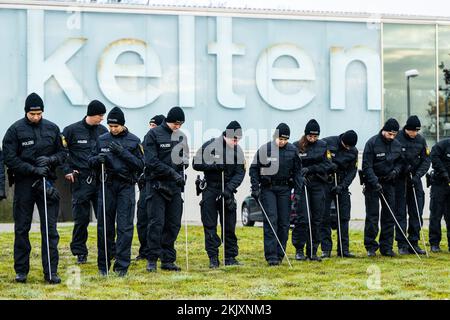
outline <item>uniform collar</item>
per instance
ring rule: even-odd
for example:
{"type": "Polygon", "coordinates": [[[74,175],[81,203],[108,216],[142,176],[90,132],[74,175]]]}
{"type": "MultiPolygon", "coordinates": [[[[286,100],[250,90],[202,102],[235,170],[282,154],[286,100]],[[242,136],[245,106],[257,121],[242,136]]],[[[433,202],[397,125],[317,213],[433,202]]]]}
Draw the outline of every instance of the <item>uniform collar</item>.
{"type": "Polygon", "coordinates": [[[24,119],[27,124],[33,127],[37,127],[42,123],[43,119],[42,117],[41,119],[38,123],[34,123],[30,121],[29,120],[26,115],[25,113],[24,119]]]}
{"type": "Polygon", "coordinates": [[[168,126],[165,120],[164,120],[162,124],[161,123],[161,127],[169,133],[173,133],[172,129],[169,127],[168,126]]]}
{"type": "Polygon", "coordinates": [[[89,125],[86,121],[86,116],[81,120],[83,121],[81,121],[85,128],[90,129],[92,129],[98,126],[94,125],[89,125]]]}

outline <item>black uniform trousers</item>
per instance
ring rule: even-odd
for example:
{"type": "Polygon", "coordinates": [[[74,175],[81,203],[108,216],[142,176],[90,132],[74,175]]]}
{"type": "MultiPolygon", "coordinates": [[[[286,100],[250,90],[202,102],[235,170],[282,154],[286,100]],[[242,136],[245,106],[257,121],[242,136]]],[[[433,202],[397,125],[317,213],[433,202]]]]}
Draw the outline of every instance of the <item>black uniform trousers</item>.
{"type": "Polygon", "coordinates": [[[103,206],[101,184],[98,194],[98,221],[97,225],[98,269],[104,271],[110,268],[113,255],[115,255],[115,260],[114,271],[127,271],[131,261],[131,250],[134,227],[133,223],[135,206],[135,184],[114,179],[109,179],[105,184],[106,231],[107,255],[105,253],[104,227],[105,225],[103,217],[103,206]],[[117,238],[115,242],[116,230],[116,220],[117,222],[117,238]],[[106,268],[106,259],[109,265],[106,268]]]}
{"type": "MultiPolygon", "coordinates": [[[[381,253],[386,253],[392,250],[394,234],[394,225],[395,223],[392,215],[386,205],[380,194],[376,192],[370,187],[366,187],[364,193],[365,197],[366,215],[364,231],[364,244],[367,251],[371,250],[375,251],[380,249],[381,253]],[[376,240],[379,230],[379,219],[381,226],[381,230],[379,238],[379,245],[376,240]],[[380,201],[381,203],[381,218],[380,215],[380,201]]],[[[391,183],[382,183],[383,194],[391,209],[394,210],[395,206],[395,185],[391,183]]]]}
{"type": "Polygon", "coordinates": [[[147,191],[147,203],[148,225],[147,233],[148,249],[148,254],[147,259],[150,261],[156,261],[160,259],[162,263],[172,263],[176,261],[176,255],[175,242],[178,236],[181,226],[182,213],[183,205],[181,195],[181,189],[172,182],[165,182],[173,192],[172,199],[168,200],[163,197],[158,190],[153,189],[154,183],[148,181],[146,185],[147,191]]]}
{"type": "MultiPolygon", "coordinates": [[[[29,232],[31,227],[34,204],[38,205],[37,206],[40,218],[41,240],[41,252],[43,269],[44,275],[49,275],[49,270],[47,249],[45,212],[43,192],[36,193],[31,186],[36,180],[35,178],[25,177],[16,180],[15,185],[13,208],[15,237],[14,244],[14,268],[16,273],[29,274],[31,245],[29,239],[29,232]]],[[[59,208],[59,201],[47,201],[48,235],[49,241],[51,274],[57,273],[59,258],[58,249],[59,235],[57,231],[57,219],[59,208]]]]}
{"type": "Polygon", "coordinates": [[[349,252],[349,226],[351,207],[350,193],[349,193],[348,189],[344,189],[338,196],[339,208],[339,217],[337,215],[331,215],[331,203],[334,202],[337,211],[336,196],[330,192],[333,185],[330,185],[327,189],[326,194],[325,209],[321,227],[321,247],[322,251],[332,251],[333,244],[332,243],[332,226],[336,226],[337,231],[337,254],[341,256],[341,245],[339,240],[341,236],[343,252],[349,252]],[[340,227],[337,227],[339,221],[340,227]],[[340,228],[341,235],[339,233],[339,229],[340,228]]]}
{"type": "Polygon", "coordinates": [[[306,243],[306,255],[311,256],[311,237],[312,239],[312,254],[315,255],[321,240],[320,233],[321,224],[325,208],[325,195],[327,184],[321,181],[315,179],[308,182],[306,187],[308,195],[308,205],[306,202],[306,194],[303,187],[299,205],[298,206],[299,211],[292,234],[292,242],[298,252],[303,250],[306,243]],[[311,220],[311,234],[310,236],[309,219],[311,220]],[[308,211],[310,216],[308,218],[308,211]]]}
{"type": "Polygon", "coordinates": [[[285,251],[289,234],[291,202],[291,188],[287,185],[282,186],[273,186],[269,188],[262,188],[261,193],[261,202],[267,215],[267,218],[264,214],[263,228],[264,226],[264,253],[266,261],[282,261],[284,257],[283,249],[285,251]],[[277,237],[281,243],[282,247],[278,244],[277,237]],[[269,220],[273,228],[273,231],[268,221],[269,220]]]}
{"type": "Polygon", "coordinates": [[[408,237],[408,241],[413,245],[417,245],[420,238],[420,232],[423,222],[422,218],[425,198],[422,183],[414,187],[417,203],[415,198],[412,184],[405,178],[398,180],[395,188],[396,204],[394,212],[397,220],[402,229],[400,230],[396,223],[395,226],[395,239],[399,248],[408,248],[409,245],[401,231],[408,237]],[[419,212],[416,211],[418,206],[419,212]]]}
{"type": "Polygon", "coordinates": [[[138,237],[140,244],[139,251],[139,255],[147,259],[149,253],[148,249],[147,232],[148,225],[147,202],[147,196],[146,187],[145,185],[140,191],[137,207],[137,229],[138,237]]]}
{"type": "Polygon", "coordinates": [[[430,245],[439,245],[442,237],[441,232],[441,221],[443,216],[446,223],[447,231],[447,237],[450,249],[450,187],[445,184],[432,184],[430,194],[431,192],[430,211],[429,238],[430,245]]]}
{"type": "Polygon", "coordinates": [[[94,211],[95,217],[97,217],[98,199],[98,188],[94,181],[88,184],[89,175],[83,174],[82,173],[75,177],[75,182],[71,184],[72,198],[72,213],[74,221],[74,225],[72,239],[70,246],[72,254],[76,256],[81,255],[88,255],[88,250],[86,244],[88,237],[88,226],[90,221],[91,205],[94,211]]]}
{"type": "Polygon", "coordinates": [[[236,223],[236,210],[230,211],[225,205],[225,237],[223,233],[223,202],[222,198],[218,199],[221,193],[221,189],[208,186],[202,193],[202,199],[200,203],[201,211],[201,218],[204,230],[205,242],[205,249],[209,257],[214,257],[219,255],[219,248],[224,238],[225,240],[225,259],[235,258],[238,254],[238,247],[237,238],[235,233],[236,223]],[[219,218],[221,229],[221,238],[218,236],[217,231],[218,220],[219,218]]]}

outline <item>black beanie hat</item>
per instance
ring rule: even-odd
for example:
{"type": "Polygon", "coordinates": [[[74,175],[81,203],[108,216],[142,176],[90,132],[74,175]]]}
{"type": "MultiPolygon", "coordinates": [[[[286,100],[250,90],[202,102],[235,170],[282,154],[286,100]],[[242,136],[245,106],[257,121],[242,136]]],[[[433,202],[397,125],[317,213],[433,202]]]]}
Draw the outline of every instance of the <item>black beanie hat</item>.
{"type": "Polygon", "coordinates": [[[223,133],[224,136],[231,137],[241,138],[242,136],[242,128],[238,121],[233,120],[227,125],[226,129],[223,133]]]}
{"type": "Polygon", "coordinates": [[[37,94],[33,92],[26,98],[25,105],[24,109],[26,113],[30,112],[31,111],[44,111],[44,104],[42,98],[37,94]]]}
{"type": "Polygon", "coordinates": [[[92,116],[105,114],[106,113],[106,109],[105,105],[101,102],[97,100],[94,100],[90,102],[87,109],[87,116],[92,116]]]}
{"type": "Polygon", "coordinates": [[[392,118],[391,118],[387,120],[382,129],[383,131],[394,132],[398,132],[400,127],[398,122],[396,119],[392,118]]]}
{"type": "Polygon", "coordinates": [[[171,108],[167,115],[166,120],[167,123],[172,123],[179,122],[184,123],[185,119],[185,116],[183,110],[178,106],[174,106],[176,107],[171,108]]]}
{"type": "Polygon", "coordinates": [[[349,130],[344,133],[343,133],[341,137],[341,141],[347,146],[351,146],[353,147],[357,144],[358,138],[358,137],[355,131],[351,130],[349,130]]]}
{"type": "Polygon", "coordinates": [[[320,133],[320,127],[318,123],[315,119],[311,119],[306,125],[304,133],[307,135],[319,135],[320,133]]]}
{"type": "Polygon", "coordinates": [[[165,117],[166,116],[159,114],[161,115],[156,115],[150,119],[149,124],[154,124],[158,126],[164,121],[165,117]]]}
{"type": "Polygon", "coordinates": [[[408,130],[420,130],[421,126],[421,123],[419,119],[416,115],[411,115],[407,120],[406,124],[404,128],[408,130]]]}
{"type": "Polygon", "coordinates": [[[289,139],[290,135],[290,129],[288,125],[284,123],[280,123],[276,128],[276,129],[278,132],[278,138],[282,138],[289,139]]]}
{"type": "Polygon", "coordinates": [[[118,107],[114,107],[109,113],[107,117],[107,123],[110,124],[115,124],[124,125],[125,123],[125,119],[124,114],[120,108],[118,107]]]}

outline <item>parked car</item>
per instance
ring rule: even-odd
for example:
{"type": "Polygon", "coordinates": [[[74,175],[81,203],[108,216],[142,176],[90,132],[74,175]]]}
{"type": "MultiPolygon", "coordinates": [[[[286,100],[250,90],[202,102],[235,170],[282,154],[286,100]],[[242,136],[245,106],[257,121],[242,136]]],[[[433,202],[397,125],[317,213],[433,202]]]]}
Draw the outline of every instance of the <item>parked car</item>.
{"type": "MultiPolygon", "coordinates": [[[[254,198],[249,195],[243,201],[241,207],[241,221],[244,226],[254,226],[255,222],[263,222],[263,218],[264,216],[261,208],[254,198]]],[[[297,206],[297,202],[296,201],[293,192],[291,195],[291,204],[290,221],[291,225],[294,225],[297,214],[296,210],[297,206]]],[[[336,209],[335,204],[332,200],[331,205],[331,213],[332,221],[337,221],[337,218],[333,218],[333,216],[336,216],[336,209]]],[[[332,223],[332,229],[336,229],[337,226],[336,223],[332,223]]]]}

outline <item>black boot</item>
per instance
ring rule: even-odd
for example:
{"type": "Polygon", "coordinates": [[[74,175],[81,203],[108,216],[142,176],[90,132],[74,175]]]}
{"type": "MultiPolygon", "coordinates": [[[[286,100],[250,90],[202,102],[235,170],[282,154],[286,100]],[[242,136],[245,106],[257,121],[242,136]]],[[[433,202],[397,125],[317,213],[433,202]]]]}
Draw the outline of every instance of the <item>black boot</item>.
{"type": "Polygon", "coordinates": [[[233,257],[229,258],[226,258],[225,261],[225,265],[228,266],[233,266],[242,265],[238,260],[233,257]]]}
{"type": "Polygon", "coordinates": [[[77,258],[77,264],[86,264],[87,262],[87,255],[78,255],[77,258]]]}
{"type": "Polygon", "coordinates": [[[368,257],[375,257],[376,255],[376,251],[372,249],[368,250],[367,253],[368,257]]]}
{"type": "Polygon", "coordinates": [[[436,253],[442,252],[441,251],[440,246],[438,245],[431,245],[431,252],[436,253]]]}
{"type": "Polygon", "coordinates": [[[300,261],[304,261],[306,260],[306,256],[304,254],[303,250],[297,250],[295,257],[296,260],[300,261]]]}
{"type": "Polygon", "coordinates": [[[15,278],[15,282],[20,283],[26,283],[27,279],[27,275],[22,273],[18,273],[15,278]]]}
{"type": "Polygon", "coordinates": [[[209,257],[209,268],[214,269],[219,267],[220,263],[218,257],[219,256],[211,256],[213,257],[209,257]]]}
{"type": "Polygon", "coordinates": [[[382,257],[383,256],[390,257],[395,257],[396,255],[394,251],[392,250],[386,250],[388,251],[381,252],[382,257]]]}
{"type": "MultiPolygon", "coordinates": [[[[343,257],[346,258],[355,258],[356,256],[352,253],[349,251],[344,251],[343,253],[343,257]]],[[[341,256],[340,254],[339,257],[341,256]]]]}
{"type": "Polygon", "coordinates": [[[398,251],[399,253],[399,255],[409,255],[410,253],[409,248],[407,247],[399,247],[398,251]]]}
{"type": "Polygon", "coordinates": [[[61,282],[61,280],[57,274],[51,274],[51,277],[50,277],[47,275],[44,276],[44,279],[47,283],[52,284],[60,284],[61,282]]]}
{"type": "Polygon", "coordinates": [[[176,265],[175,263],[169,262],[167,263],[161,263],[161,269],[164,270],[169,271],[173,271],[177,272],[181,271],[181,268],[176,265]]]}
{"type": "Polygon", "coordinates": [[[121,278],[126,276],[127,274],[127,270],[118,270],[120,271],[115,271],[118,277],[122,277],[121,278]]]}
{"type": "Polygon", "coordinates": [[[278,260],[268,260],[267,262],[269,266],[277,266],[281,264],[281,261],[277,259],[278,260]]]}
{"type": "Polygon", "coordinates": [[[157,261],[152,261],[148,260],[146,270],[149,272],[156,272],[157,270],[157,261]]]}
{"type": "Polygon", "coordinates": [[[322,262],[320,261],[322,261],[321,257],[318,257],[316,253],[312,253],[314,254],[312,256],[308,256],[308,259],[312,261],[322,262]]]}
{"type": "Polygon", "coordinates": [[[326,258],[330,258],[331,256],[331,251],[323,251],[321,257],[322,259],[326,258]]]}
{"type": "Polygon", "coordinates": [[[408,249],[411,254],[414,254],[414,251],[415,250],[417,253],[417,254],[421,255],[425,255],[426,253],[426,251],[421,248],[420,247],[418,244],[414,244],[412,245],[414,249],[414,250],[411,248],[412,247],[408,248],[408,249]]]}

